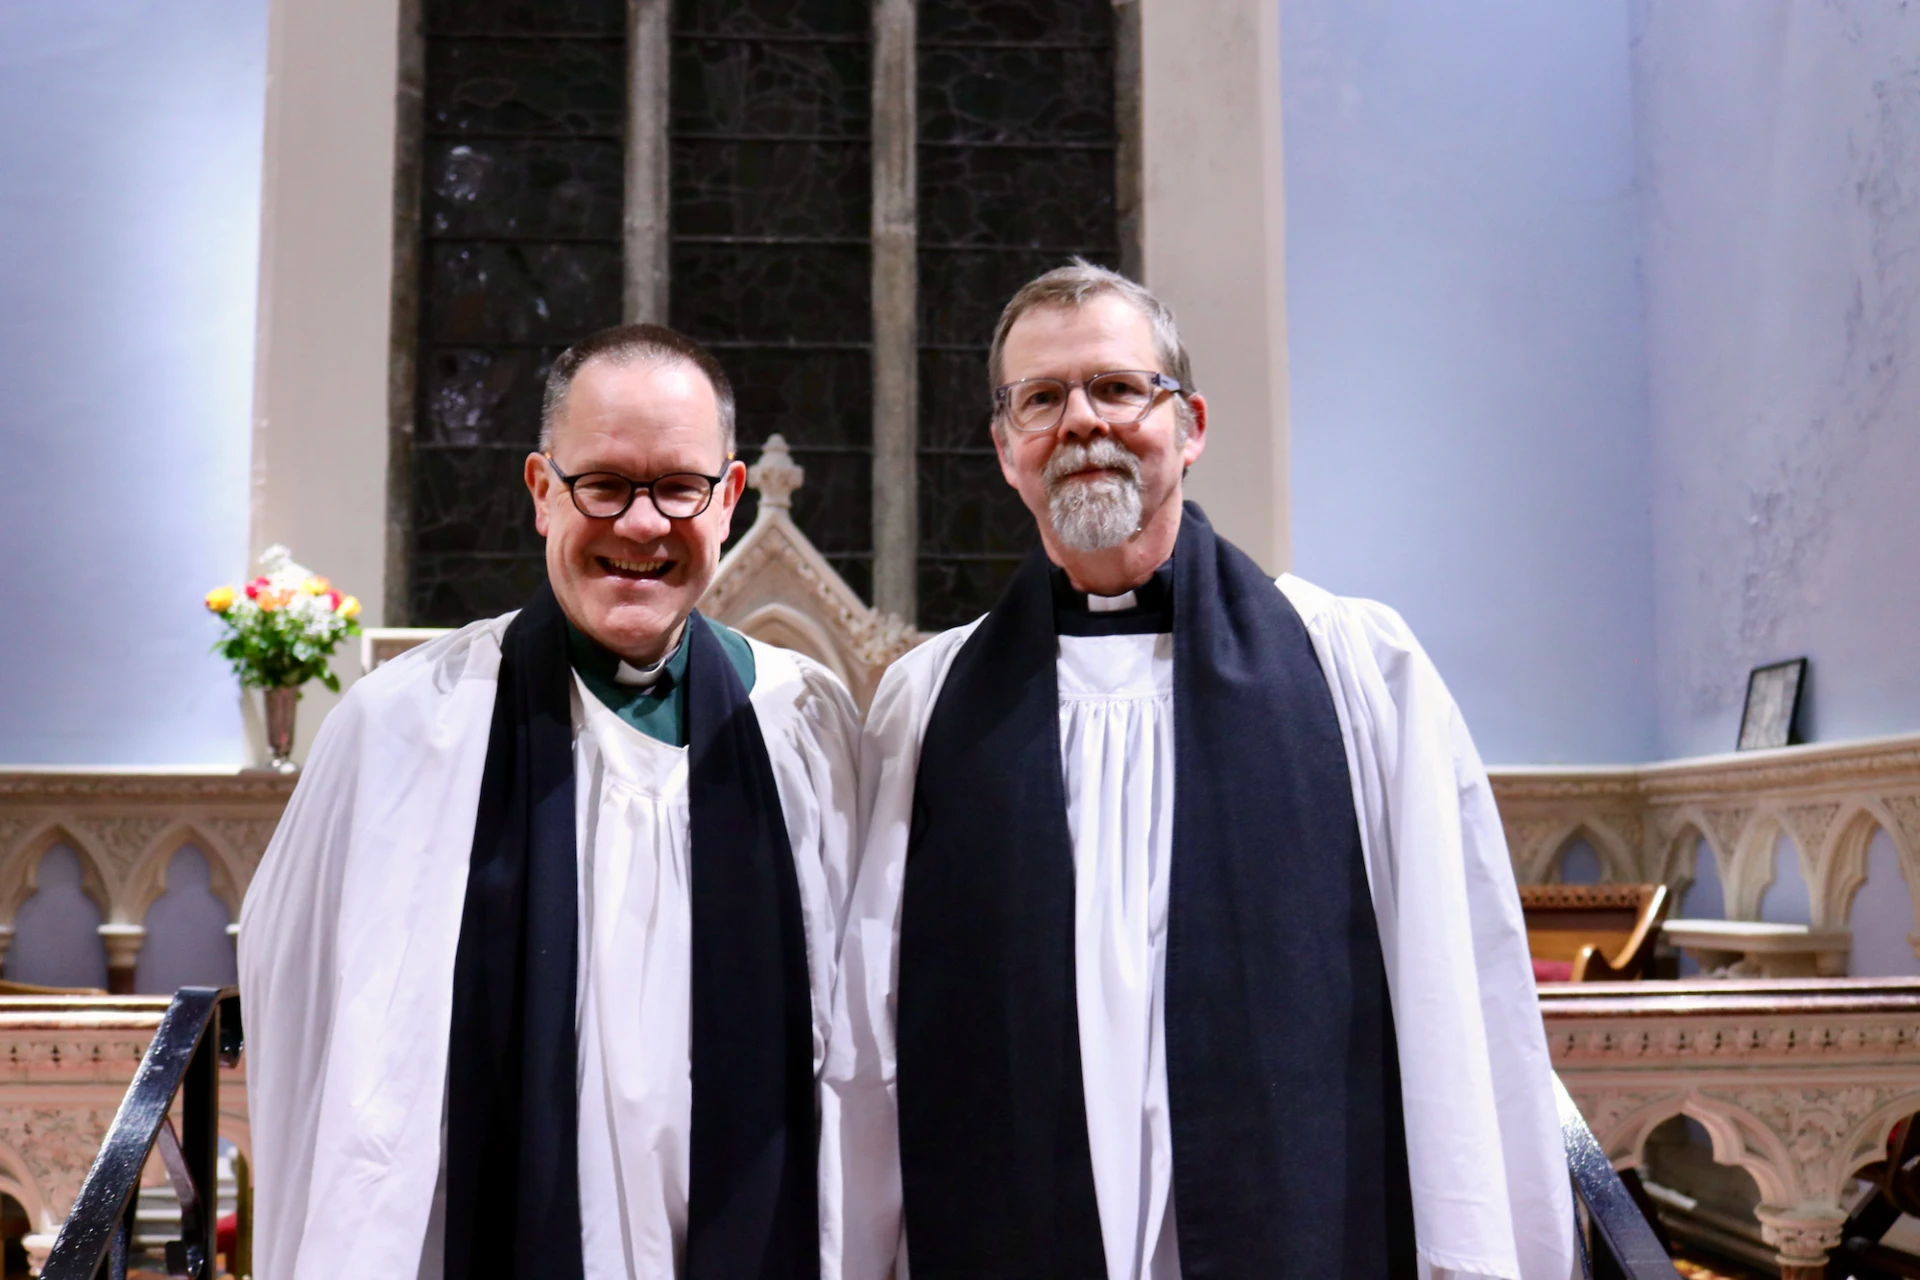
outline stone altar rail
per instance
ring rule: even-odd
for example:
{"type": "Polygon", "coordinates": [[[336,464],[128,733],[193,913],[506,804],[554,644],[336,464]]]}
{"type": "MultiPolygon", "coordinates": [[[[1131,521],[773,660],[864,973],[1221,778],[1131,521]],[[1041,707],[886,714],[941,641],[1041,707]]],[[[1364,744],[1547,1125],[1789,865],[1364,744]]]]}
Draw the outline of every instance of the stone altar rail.
{"type": "Polygon", "coordinates": [[[1760,1189],[1760,1228],[1788,1280],[1821,1278],[1828,1251],[1837,1246],[1852,1198],[1854,1171],[1885,1156],[1887,1134],[1901,1117],[1920,1111],[1920,979],[1799,979],[1795,980],[1548,984],[1539,993],[1553,1064],[1616,1167],[1637,1167],[1649,1134],[1663,1121],[1682,1113],[1698,1121],[1711,1136],[1715,1161],[1744,1168],[1760,1189]]]}
{"type": "MultiPolygon", "coordinates": [[[[1887,1133],[1897,1119],[1920,1109],[1920,980],[1845,980],[1551,985],[1541,992],[1551,1058],[1611,1159],[1622,1168],[1637,1165],[1648,1136],[1664,1119],[1686,1113],[1711,1134],[1716,1160],[1745,1168],[1760,1189],[1762,1230],[1790,1276],[1817,1276],[1826,1251],[1837,1244],[1855,1169],[1882,1157],[1887,1133]]],[[[0,998],[0,1189],[24,1207],[44,1249],[63,1220],[168,1001],[163,997],[0,998]]],[[[244,1151],[250,1149],[243,1069],[222,1070],[221,1131],[244,1151]]]]}
{"type": "MultiPolygon", "coordinates": [[[[1867,850],[1876,830],[1885,830],[1897,852],[1916,918],[1920,920],[1920,734],[1836,743],[1808,745],[1634,766],[1570,767],[1505,767],[1489,770],[1517,877],[1524,884],[1556,879],[1558,857],[1574,839],[1585,839],[1599,857],[1606,881],[1667,883],[1677,902],[1693,880],[1695,847],[1703,838],[1712,852],[1729,919],[1755,919],[1775,872],[1775,849],[1782,833],[1792,836],[1809,894],[1812,927],[1845,927],[1856,892],[1865,881],[1867,850]]],[[[1920,931],[1908,938],[1920,955],[1920,931]]]]}
{"type": "MultiPolygon", "coordinates": [[[[1761,1230],[1792,1278],[1817,1276],[1826,1251],[1837,1244],[1856,1169],[1881,1157],[1887,1132],[1899,1117],[1920,1110],[1920,978],[1557,985],[1542,988],[1541,1001],[1552,1059],[1610,1158],[1622,1168],[1638,1164],[1648,1136],[1663,1120],[1683,1113],[1699,1121],[1712,1137],[1716,1160],[1745,1168],[1761,1191],[1761,1230]]],[[[44,1250],[66,1214],[168,1002],[164,997],[0,997],[0,1189],[23,1205],[35,1230],[33,1244],[44,1250]]],[[[243,1151],[250,1151],[244,1068],[222,1071],[221,1131],[243,1151]]]]}
{"type": "MultiPolygon", "coordinates": [[[[170,1000],[162,996],[0,997],[0,1192],[13,1197],[26,1212],[32,1231],[25,1242],[36,1272],[73,1201],[170,1000]]],[[[243,1065],[220,1070],[220,1133],[246,1153],[251,1151],[243,1065]]]]}

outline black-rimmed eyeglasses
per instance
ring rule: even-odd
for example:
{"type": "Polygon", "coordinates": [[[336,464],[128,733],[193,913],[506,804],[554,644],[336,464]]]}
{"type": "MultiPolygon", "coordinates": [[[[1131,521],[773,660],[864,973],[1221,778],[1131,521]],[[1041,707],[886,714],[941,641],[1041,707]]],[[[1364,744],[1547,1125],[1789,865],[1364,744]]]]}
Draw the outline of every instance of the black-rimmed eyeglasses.
{"type": "Polygon", "coordinates": [[[687,519],[700,515],[710,504],[716,487],[726,474],[711,476],[693,472],[671,473],[646,481],[635,481],[617,473],[598,471],[569,475],[562,471],[550,455],[543,455],[557,478],[568,487],[573,503],[583,515],[597,519],[615,519],[627,512],[638,493],[644,491],[658,512],[668,519],[687,519]]]}
{"type": "Polygon", "coordinates": [[[1161,391],[1180,393],[1181,382],[1165,374],[1147,371],[1111,371],[1076,381],[1047,378],[1028,378],[1005,384],[995,389],[995,401],[1016,431],[1037,432],[1055,429],[1063,418],[1072,392],[1076,388],[1083,388],[1094,414],[1109,425],[1129,425],[1143,420],[1154,406],[1161,391]]]}

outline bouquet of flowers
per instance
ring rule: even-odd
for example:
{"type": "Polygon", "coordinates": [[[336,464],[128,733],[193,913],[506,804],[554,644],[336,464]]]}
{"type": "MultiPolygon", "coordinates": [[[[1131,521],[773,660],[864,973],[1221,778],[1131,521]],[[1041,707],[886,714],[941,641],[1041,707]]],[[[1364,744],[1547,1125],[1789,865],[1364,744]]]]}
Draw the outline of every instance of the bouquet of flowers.
{"type": "Polygon", "coordinates": [[[265,688],[293,688],[318,678],[330,691],[339,692],[339,678],[329,670],[328,660],[343,639],[361,632],[356,619],[362,607],[356,597],[343,595],[326,580],[293,561],[287,548],[275,544],[262,555],[260,563],[265,572],[239,589],[223,585],[206,594],[205,605],[224,622],[225,631],[213,651],[229,660],[242,685],[265,688]]]}

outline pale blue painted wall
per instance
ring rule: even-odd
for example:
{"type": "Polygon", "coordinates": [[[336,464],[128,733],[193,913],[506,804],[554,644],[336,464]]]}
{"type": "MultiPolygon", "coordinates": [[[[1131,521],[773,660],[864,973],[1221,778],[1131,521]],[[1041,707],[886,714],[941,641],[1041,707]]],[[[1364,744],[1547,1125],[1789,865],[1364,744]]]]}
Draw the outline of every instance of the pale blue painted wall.
{"type": "Polygon", "coordinates": [[[244,755],[239,702],[231,676],[206,652],[215,634],[198,596],[246,568],[249,436],[265,76],[266,0],[16,0],[0,6],[0,441],[13,476],[0,510],[0,596],[12,621],[0,633],[0,763],[239,763],[244,755]]]}
{"type": "Polygon", "coordinates": [[[1377,597],[1402,611],[1450,683],[1486,759],[1503,762],[1596,762],[1646,759],[1654,753],[1649,457],[1634,172],[1629,28],[1624,0],[1458,0],[1287,0],[1281,5],[1291,389],[1292,517],[1296,571],[1340,593],[1377,597]]]}
{"type": "Polygon", "coordinates": [[[1813,659],[1803,730],[1817,741],[1920,729],[1920,501],[1920,386],[1912,337],[1920,323],[1920,8],[1762,0],[1482,0],[1431,7],[1412,0],[1285,0],[1282,6],[1296,567],[1306,576],[1397,605],[1432,649],[1490,760],[1588,761],[1698,755],[1732,748],[1748,669],[1801,654],[1813,659]]]}
{"type": "Polygon", "coordinates": [[[1877,3],[1804,4],[1794,0],[1644,0],[1637,7],[1634,55],[1646,246],[1660,747],[1669,757],[1729,750],[1735,742],[1747,669],[1803,654],[1812,660],[1804,726],[1813,741],[1920,730],[1920,377],[1914,339],[1920,328],[1920,9],[1877,3]]]}

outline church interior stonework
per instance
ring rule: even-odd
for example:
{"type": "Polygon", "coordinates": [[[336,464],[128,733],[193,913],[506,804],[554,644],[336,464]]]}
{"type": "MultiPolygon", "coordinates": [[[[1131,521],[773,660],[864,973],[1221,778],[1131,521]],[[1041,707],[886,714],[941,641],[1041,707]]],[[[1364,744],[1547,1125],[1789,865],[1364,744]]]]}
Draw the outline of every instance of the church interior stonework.
{"type": "MultiPolygon", "coordinates": [[[[847,1008],[913,956],[914,887],[874,899],[889,786],[904,777],[919,862],[944,699],[888,746],[911,681],[967,670],[953,629],[995,638],[1037,565],[1087,618],[1153,606],[1156,559],[1113,592],[1086,579],[1021,479],[1036,432],[1018,422],[1002,307],[1031,279],[1077,262],[1135,280],[1171,312],[1192,368],[1165,393],[1205,455],[1166,472],[1203,527],[1280,586],[1332,689],[1354,791],[1340,797],[1375,907],[1399,1063],[1417,1060],[1398,949],[1459,912],[1459,956],[1500,931],[1533,972],[1516,997],[1554,1154],[1565,1148],[1578,1262],[1590,1276],[1920,1277],[1920,76],[1920,11],[1881,0],[28,0],[0,7],[0,424],[18,475],[0,515],[0,1111],[0,1276],[321,1276],[316,1251],[283,1249],[289,1120],[260,1110],[299,1077],[324,1135],[349,1124],[321,1095],[347,1066],[250,1057],[313,1009],[276,958],[273,1008],[257,1008],[243,905],[297,882],[328,753],[351,735],[415,733],[388,691],[484,632],[495,649],[436,680],[509,686],[515,631],[461,630],[557,595],[575,644],[612,648],[568,603],[553,510],[599,523],[553,442],[578,380],[562,353],[613,326],[667,326],[718,362],[734,439],[717,478],[682,465],[612,478],[632,510],[674,529],[729,505],[697,603],[737,665],[786,853],[833,830],[795,818],[772,693],[792,667],[809,733],[845,720],[847,821],[845,865],[799,885],[812,983],[821,1160],[864,1158],[832,1135],[847,1008]],[[1393,777],[1423,752],[1413,716],[1365,723],[1367,699],[1426,677],[1420,715],[1442,705],[1450,809],[1435,819],[1393,777]],[[1415,874],[1378,844],[1426,821],[1465,841],[1473,900],[1385,898],[1415,874]],[[1400,654],[1350,697],[1315,602],[1328,593],[1400,654]],[[698,490],[679,516],[666,475],[698,490]]],[[[401,1000],[412,960],[367,961],[387,940],[324,924],[374,881],[317,871],[265,920],[315,919],[288,952],[401,1000]]],[[[1404,1121],[1422,1277],[1545,1278],[1524,1248],[1474,1270],[1436,1253],[1413,1074],[1404,1121]]],[[[1156,383],[1133,418],[1094,394],[1105,365],[1056,373],[1061,430],[1125,441],[1154,421],[1156,383]]],[[[621,685],[678,690],[703,660],[683,609],[666,650],[603,655],[621,685]]],[[[935,1257],[909,1146],[933,1126],[901,1109],[890,1204],[935,1257]]],[[[1169,569],[1159,697],[1172,715],[1193,612],[1169,569]]],[[[1167,1209],[1165,1251],[1107,1274],[1211,1273],[1167,1209]]],[[[344,1256],[386,1258],[392,1231],[325,1204],[344,1256]]],[[[1470,1058],[1487,1081],[1531,1063],[1491,1023],[1470,1058]]],[[[391,835],[405,823],[340,800],[333,825],[391,835]]],[[[1100,1218],[1112,1226],[1099,1121],[1088,1134],[1100,1218]]],[[[473,867],[478,878],[503,708],[487,758],[473,867]]],[[[717,1276],[697,1242],[656,1265],[717,1276]]],[[[811,1274],[885,1276],[847,1251],[811,1274]]],[[[1066,629],[1058,634],[1062,732],[1070,736],[1066,629]]],[[[575,1204],[595,1268],[592,1187],[575,1204]]]]}

